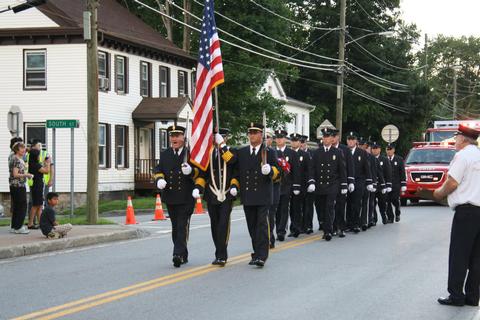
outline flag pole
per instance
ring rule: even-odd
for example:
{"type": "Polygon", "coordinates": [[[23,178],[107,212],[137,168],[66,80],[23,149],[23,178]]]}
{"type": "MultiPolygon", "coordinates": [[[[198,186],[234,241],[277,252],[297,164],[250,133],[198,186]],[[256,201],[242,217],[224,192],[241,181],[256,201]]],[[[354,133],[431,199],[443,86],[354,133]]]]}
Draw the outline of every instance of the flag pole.
{"type": "MultiPolygon", "coordinates": [[[[217,150],[218,171],[220,192],[224,193],[225,189],[225,187],[222,182],[221,162],[220,157],[220,146],[216,146],[217,150]]],[[[218,86],[214,88],[215,104],[215,110],[216,122],[217,130],[218,134],[220,132],[219,115],[218,91],[218,86]]]]}

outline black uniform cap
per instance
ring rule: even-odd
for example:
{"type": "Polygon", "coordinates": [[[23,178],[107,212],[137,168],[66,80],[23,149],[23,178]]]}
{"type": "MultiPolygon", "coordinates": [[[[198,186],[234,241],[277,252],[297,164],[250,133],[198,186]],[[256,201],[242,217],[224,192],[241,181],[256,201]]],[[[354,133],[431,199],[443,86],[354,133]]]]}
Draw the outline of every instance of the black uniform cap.
{"type": "Polygon", "coordinates": [[[248,127],[248,131],[258,131],[263,132],[264,127],[263,124],[252,122],[251,122],[248,127]]]}
{"type": "Polygon", "coordinates": [[[308,139],[309,138],[305,135],[302,135],[300,138],[300,142],[303,143],[305,143],[308,139]]]}
{"type": "Polygon", "coordinates": [[[176,125],[173,125],[169,127],[168,126],[167,131],[169,135],[180,134],[184,134],[185,132],[185,127],[176,125]]]}
{"type": "Polygon", "coordinates": [[[358,138],[358,134],[356,132],[350,131],[352,132],[348,132],[347,137],[347,139],[354,140],[356,140],[358,138]]]}
{"type": "Polygon", "coordinates": [[[323,128],[322,130],[321,128],[322,137],[333,136],[334,134],[332,129],[328,128],[323,128]]]}
{"type": "Polygon", "coordinates": [[[282,129],[276,129],[274,133],[276,138],[283,138],[287,136],[288,134],[286,130],[282,129]]]}
{"type": "Polygon", "coordinates": [[[365,145],[366,144],[366,140],[362,137],[361,136],[358,140],[358,144],[361,145],[365,145]]]}
{"type": "Polygon", "coordinates": [[[379,143],[375,141],[372,141],[370,145],[372,149],[376,149],[381,147],[379,143]]]}
{"type": "Polygon", "coordinates": [[[226,128],[220,128],[219,131],[220,135],[225,136],[229,135],[230,134],[230,130],[226,128]]]}
{"type": "Polygon", "coordinates": [[[293,133],[289,135],[291,136],[290,137],[291,141],[297,141],[301,140],[301,139],[303,136],[297,133],[293,133]]]}
{"type": "Polygon", "coordinates": [[[393,143],[388,143],[386,147],[387,150],[395,149],[395,144],[393,143]]]}

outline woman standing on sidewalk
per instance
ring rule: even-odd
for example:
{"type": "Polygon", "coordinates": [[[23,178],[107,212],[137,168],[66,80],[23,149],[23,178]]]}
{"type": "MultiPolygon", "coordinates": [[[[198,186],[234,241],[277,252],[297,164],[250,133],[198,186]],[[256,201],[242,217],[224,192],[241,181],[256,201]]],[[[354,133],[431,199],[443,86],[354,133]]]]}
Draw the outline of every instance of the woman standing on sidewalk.
{"type": "Polygon", "coordinates": [[[29,214],[28,225],[28,229],[37,229],[40,227],[38,225],[34,225],[34,218],[36,217],[39,223],[43,204],[44,204],[44,199],[43,195],[44,191],[44,186],[43,175],[50,173],[50,159],[45,160],[43,164],[39,161],[40,151],[36,149],[31,149],[29,154],[28,161],[29,159],[28,168],[29,173],[33,175],[32,184],[29,184],[32,197],[32,206],[29,214]]]}
{"type": "Polygon", "coordinates": [[[25,183],[26,179],[34,176],[25,172],[25,164],[23,160],[26,150],[26,148],[23,142],[15,142],[12,148],[14,155],[9,160],[9,182],[11,198],[12,213],[11,228],[11,232],[19,234],[28,234],[29,232],[23,225],[27,209],[27,200],[25,183]]]}

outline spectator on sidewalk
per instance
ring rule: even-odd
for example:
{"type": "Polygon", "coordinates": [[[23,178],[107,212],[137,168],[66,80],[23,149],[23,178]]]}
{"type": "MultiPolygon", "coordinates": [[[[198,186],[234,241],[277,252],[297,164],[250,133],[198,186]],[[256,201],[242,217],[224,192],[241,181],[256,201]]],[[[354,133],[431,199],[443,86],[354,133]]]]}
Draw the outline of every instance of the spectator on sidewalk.
{"type": "Polygon", "coordinates": [[[42,232],[46,237],[50,239],[63,238],[72,229],[72,225],[70,224],[59,225],[58,221],[56,219],[56,213],[54,207],[59,203],[59,197],[57,193],[51,192],[46,195],[47,204],[40,218],[40,228],[42,232]]]}
{"type": "Polygon", "coordinates": [[[37,229],[40,227],[38,225],[34,225],[34,218],[36,217],[37,221],[40,221],[40,217],[44,200],[44,182],[43,178],[44,174],[48,174],[50,170],[50,159],[46,159],[42,164],[39,159],[40,155],[40,151],[37,149],[31,149],[29,154],[28,171],[33,175],[33,179],[28,180],[31,195],[32,205],[30,212],[29,211],[28,229],[37,229]]]}
{"type": "Polygon", "coordinates": [[[25,184],[26,178],[30,178],[33,176],[29,173],[26,173],[25,163],[23,160],[26,150],[26,148],[23,142],[18,141],[13,143],[12,148],[14,155],[9,158],[9,183],[11,198],[12,213],[11,226],[11,232],[18,234],[28,234],[29,232],[23,225],[24,220],[26,215],[27,205],[26,187],[25,184]]]}

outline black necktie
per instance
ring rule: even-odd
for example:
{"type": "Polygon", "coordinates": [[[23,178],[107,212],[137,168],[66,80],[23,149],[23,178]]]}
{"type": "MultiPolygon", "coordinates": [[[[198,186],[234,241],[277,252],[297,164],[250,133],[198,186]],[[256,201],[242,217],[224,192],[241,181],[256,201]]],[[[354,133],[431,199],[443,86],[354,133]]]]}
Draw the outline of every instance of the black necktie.
{"type": "Polygon", "coordinates": [[[252,150],[251,156],[255,156],[256,155],[255,152],[255,147],[253,147],[252,150]]]}
{"type": "Polygon", "coordinates": [[[175,154],[178,158],[179,154],[179,150],[177,149],[173,150],[175,151],[175,154]]]}

